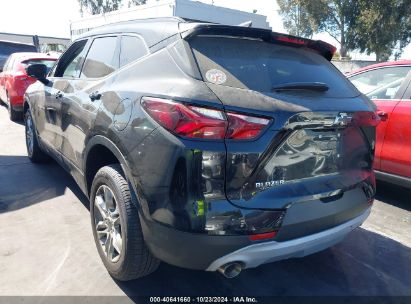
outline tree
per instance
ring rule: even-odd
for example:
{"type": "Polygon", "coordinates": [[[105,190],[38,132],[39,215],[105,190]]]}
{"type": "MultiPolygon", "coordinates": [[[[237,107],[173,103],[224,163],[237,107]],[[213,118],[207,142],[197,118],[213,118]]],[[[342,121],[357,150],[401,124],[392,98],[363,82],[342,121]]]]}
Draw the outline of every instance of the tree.
{"type": "Polygon", "coordinates": [[[283,24],[290,34],[292,35],[311,38],[313,34],[317,28],[316,24],[306,9],[303,1],[297,0],[277,0],[280,9],[279,12],[283,19],[283,24]]]}
{"type": "MultiPolygon", "coordinates": [[[[78,0],[79,2],[80,7],[80,11],[83,15],[84,10],[93,15],[98,14],[105,13],[113,11],[118,10],[122,5],[123,0],[78,0]]],[[[145,4],[147,0],[128,0],[128,6],[145,4]]]]}
{"type": "MultiPolygon", "coordinates": [[[[279,3],[284,1],[287,5],[283,7],[299,7],[298,11],[303,12],[301,20],[309,20],[306,22],[299,22],[302,28],[309,26],[311,32],[326,32],[336,40],[341,45],[340,50],[341,57],[345,57],[348,51],[347,44],[350,38],[351,29],[355,26],[356,19],[359,14],[359,8],[358,1],[354,0],[280,0],[279,3]]],[[[285,24],[286,28],[290,30],[293,26],[289,27],[285,24]]]]}
{"type": "Polygon", "coordinates": [[[121,4],[122,0],[78,0],[80,5],[80,10],[82,14],[84,10],[88,11],[88,12],[93,15],[98,14],[105,13],[117,10],[119,9],[121,4]]]}
{"type": "Polygon", "coordinates": [[[393,53],[397,59],[400,55],[404,47],[411,42],[411,15],[409,12],[411,5],[411,0],[374,0],[372,1],[360,0],[361,13],[357,21],[357,25],[353,32],[353,38],[350,46],[368,54],[375,53],[377,61],[386,61],[393,53]]]}
{"type": "Polygon", "coordinates": [[[411,0],[300,0],[277,0],[280,7],[280,14],[286,18],[284,25],[291,33],[295,33],[295,27],[300,28],[300,33],[306,26],[311,28],[304,33],[315,32],[326,32],[336,40],[341,45],[340,50],[341,57],[346,57],[349,50],[359,49],[360,51],[370,53],[376,53],[377,61],[388,59],[393,53],[397,57],[401,54],[402,50],[411,40],[411,15],[409,12],[411,5],[411,0]],[[298,17],[299,15],[295,12],[303,12],[302,17],[298,17]]]}
{"type": "Polygon", "coordinates": [[[134,5],[139,5],[146,4],[147,0],[129,0],[128,3],[128,7],[130,7],[134,5]]]}
{"type": "Polygon", "coordinates": [[[328,33],[332,37],[340,44],[340,54],[343,58],[347,56],[349,49],[353,29],[355,28],[357,19],[360,13],[359,5],[357,0],[321,0],[315,1],[305,0],[305,5],[307,10],[317,25],[319,32],[323,31],[328,33]]]}

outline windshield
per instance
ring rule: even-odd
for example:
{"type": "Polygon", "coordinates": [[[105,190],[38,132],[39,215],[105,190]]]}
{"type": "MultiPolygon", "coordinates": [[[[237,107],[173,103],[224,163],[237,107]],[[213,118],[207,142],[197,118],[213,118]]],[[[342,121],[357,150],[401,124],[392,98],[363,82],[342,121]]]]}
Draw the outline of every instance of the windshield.
{"type": "Polygon", "coordinates": [[[372,99],[394,99],[397,92],[407,75],[411,70],[411,66],[390,66],[386,67],[382,67],[368,70],[352,76],[348,79],[358,88],[358,90],[365,94],[372,99]]]}
{"type": "Polygon", "coordinates": [[[311,50],[288,46],[284,46],[253,39],[203,36],[198,36],[189,41],[204,80],[210,82],[221,85],[264,92],[272,92],[275,87],[291,83],[322,83],[328,86],[329,90],[320,93],[328,97],[349,97],[358,96],[359,92],[353,86],[333,65],[320,55],[311,50]]]}

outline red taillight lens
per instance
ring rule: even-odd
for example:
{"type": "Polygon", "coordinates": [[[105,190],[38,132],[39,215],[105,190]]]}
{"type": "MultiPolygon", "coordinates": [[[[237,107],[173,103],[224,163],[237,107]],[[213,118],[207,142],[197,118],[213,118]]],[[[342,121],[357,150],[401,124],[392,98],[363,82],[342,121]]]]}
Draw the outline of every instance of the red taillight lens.
{"type": "Polygon", "coordinates": [[[143,98],[142,102],[142,106],[151,117],[162,126],[173,133],[182,136],[190,138],[217,139],[252,139],[258,136],[263,129],[267,126],[270,120],[268,119],[251,116],[232,113],[225,113],[221,110],[182,104],[169,100],[154,98],[143,98]]]}
{"type": "Polygon", "coordinates": [[[259,234],[249,235],[249,239],[252,241],[266,240],[267,239],[274,238],[276,236],[277,232],[275,231],[272,232],[259,234]]]}
{"type": "Polygon", "coordinates": [[[274,38],[278,41],[294,44],[301,45],[306,45],[307,43],[307,41],[302,39],[298,39],[297,37],[292,37],[279,35],[274,38]]]}
{"type": "Polygon", "coordinates": [[[227,132],[226,138],[231,139],[252,139],[258,136],[263,129],[269,124],[270,120],[268,119],[250,116],[242,115],[231,113],[227,113],[228,123],[229,121],[229,126],[227,132]]]}
{"type": "Polygon", "coordinates": [[[226,133],[227,123],[223,112],[219,110],[190,106],[186,106],[182,104],[167,100],[151,98],[143,99],[142,104],[147,113],[162,126],[168,130],[178,135],[193,138],[216,139],[224,139],[225,133],[226,133]]]}

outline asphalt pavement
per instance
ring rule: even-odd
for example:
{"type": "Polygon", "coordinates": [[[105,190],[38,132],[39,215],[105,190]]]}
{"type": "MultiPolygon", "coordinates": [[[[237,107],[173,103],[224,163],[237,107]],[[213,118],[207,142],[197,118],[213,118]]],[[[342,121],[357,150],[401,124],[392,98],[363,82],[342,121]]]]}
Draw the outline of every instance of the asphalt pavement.
{"type": "Polygon", "coordinates": [[[349,296],[353,295],[370,296],[411,296],[411,190],[385,184],[378,183],[378,194],[371,215],[364,224],[353,232],[341,243],[334,247],[304,258],[287,260],[244,271],[239,277],[230,280],[217,273],[181,269],[163,263],[155,273],[143,279],[124,283],[113,280],[107,273],[97,253],[91,232],[87,198],[83,194],[68,173],[53,162],[46,164],[32,164],[27,157],[24,138],[24,125],[9,121],[6,107],[0,105],[0,296],[9,295],[89,295],[112,296],[125,295],[130,296],[285,296],[349,296]]]}

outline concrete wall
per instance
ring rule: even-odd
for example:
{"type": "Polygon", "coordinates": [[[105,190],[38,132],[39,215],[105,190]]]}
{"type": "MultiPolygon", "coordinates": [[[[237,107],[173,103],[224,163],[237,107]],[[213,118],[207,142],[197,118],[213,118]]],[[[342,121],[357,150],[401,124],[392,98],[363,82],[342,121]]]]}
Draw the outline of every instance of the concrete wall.
{"type": "Polygon", "coordinates": [[[332,62],[339,70],[345,74],[350,73],[360,68],[376,63],[376,61],[371,61],[351,60],[332,60],[332,62]]]}
{"type": "MultiPolygon", "coordinates": [[[[14,34],[12,33],[2,33],[4,32],[0,33],[0,40],[3,40],[15,42],[30,44],[33,44],[33,35],[14,34]]],[[[38,36],[40,45],[41,44],[61,44],[66,46],[70,44],[70,39],[64,38],[52,37],[42,36],[38,36]]]]}

